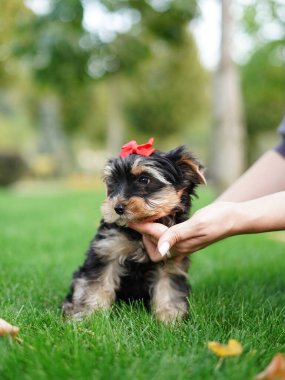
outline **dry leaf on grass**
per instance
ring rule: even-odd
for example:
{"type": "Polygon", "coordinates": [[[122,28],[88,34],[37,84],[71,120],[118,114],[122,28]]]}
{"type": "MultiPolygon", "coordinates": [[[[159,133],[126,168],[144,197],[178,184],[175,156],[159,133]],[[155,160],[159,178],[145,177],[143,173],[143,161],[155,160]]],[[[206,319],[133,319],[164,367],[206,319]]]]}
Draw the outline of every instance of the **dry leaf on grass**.
{"type": "Polygon", "coordinates": [[[243,350],[243,349],[240,343],[234,339],[229,339],[228,344],[223,344],[216,342],[209,342],[208,344],[208,348],[218,356],[220,357],[224,357],[237,356],[241,354],[243,350]]]}
{"type": "Polygon", "coordinates": [[[254,380],[285,380],[285,354],[279,353],[277,353],[267,367],[260,373],[256,376],[254,380]]]}
{"type": "Polygon", "coordinates": [[[13,326],[4,320],[0,318],[0,336],[10,336],[14,338],[17,334],[19,332],[19,328],[15,326],[13,326]]]}

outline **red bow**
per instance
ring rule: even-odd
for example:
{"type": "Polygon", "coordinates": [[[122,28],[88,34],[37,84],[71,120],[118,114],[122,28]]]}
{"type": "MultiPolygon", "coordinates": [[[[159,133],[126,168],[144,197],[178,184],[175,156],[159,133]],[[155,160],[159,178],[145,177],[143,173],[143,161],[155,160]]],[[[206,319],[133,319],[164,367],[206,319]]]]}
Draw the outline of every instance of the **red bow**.
{"type": "Polygon", "coordinates": [[[150,156],[155,150],[152,146],[154,139],[152,136],[148,141],[147,143],[140,145],[139,146],[135,140],[133,140],[124,145],[121,149],[120,153],[120,157],[124,158],[133,153],[138,154],[144,156],[150,156]]]}

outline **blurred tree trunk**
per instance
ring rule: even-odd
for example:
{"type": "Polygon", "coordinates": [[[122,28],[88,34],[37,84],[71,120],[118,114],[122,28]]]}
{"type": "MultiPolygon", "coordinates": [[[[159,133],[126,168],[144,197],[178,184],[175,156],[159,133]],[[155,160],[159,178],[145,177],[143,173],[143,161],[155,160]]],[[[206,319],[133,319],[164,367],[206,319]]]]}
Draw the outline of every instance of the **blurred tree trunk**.
{"type": "Polygon", "coordinates": [[[60,127],[60,105],[56,96],[49,94],[50,95],[45,95],[40,99],[39,110],[39,126],[38,149],[38,153],[50,156],[55,161],[57,174],[61,175],[69,173],[73,167],[73,157],[68,139],[63,131],[60,127]]]}
{"type": "Polygon", "coordinates": [[[107,133],[106,140],[107,150],[109,154],[114,155],[118,155],[120,149],[123,144],[124,140],[124,125],[122,105],[121,100],[122,100],[122,96],[120,88],[119,78],[113,75],[108,78],[108,110],[107,133]]]}
{"type": "Polygon", "coordinates": [[[242,100],[240,85],[239,74],[231,56],[233,44],[233,21],[231,13],[232,0],[221,0],[221,7],[222,13],[220,59],[217,71],[215,75],[214,87],[213,134],[211,142],[211,152],[210,169],[214,180],[219,189],[222,190],[226,188],[236,180],[241,174],[244,168],[245,148],[244,139],[245,135],[245,131],[243,123],[242,100]]]}

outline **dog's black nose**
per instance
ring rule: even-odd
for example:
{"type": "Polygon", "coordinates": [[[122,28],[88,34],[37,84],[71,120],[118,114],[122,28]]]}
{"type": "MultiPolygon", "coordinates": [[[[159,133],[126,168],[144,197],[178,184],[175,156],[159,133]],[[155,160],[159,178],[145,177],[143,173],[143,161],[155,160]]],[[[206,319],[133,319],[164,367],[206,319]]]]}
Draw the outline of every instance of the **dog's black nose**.
{"type": "Polygon", "coordinates": [[[125,206],[121,204],[119,204],[115,206],[114,209],[117,214],[122,215],[124,212],[125,206]]]}

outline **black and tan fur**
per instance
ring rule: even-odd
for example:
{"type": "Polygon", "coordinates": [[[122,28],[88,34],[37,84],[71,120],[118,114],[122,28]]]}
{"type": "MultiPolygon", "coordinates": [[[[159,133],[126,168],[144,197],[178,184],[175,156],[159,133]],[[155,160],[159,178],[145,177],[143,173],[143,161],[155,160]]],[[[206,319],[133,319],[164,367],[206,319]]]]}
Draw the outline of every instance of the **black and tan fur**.
{"type": "Polygon", "coordinates": [[[189,294],[188,275],[189,260],[185,257],[182,261],[178,262],[172,259],[157,263],[150,261],[143,244],[141,235],[128,227],[128,222],[156,221],[169,226],[186,221],[191,205],[191,196],[195,194],[195,189],[197,185],[205,182],[199,163],[183,146],[165,153],[155,152],[149,158],[136,154],[132,154],[124,158],[116,158],[109,161],[104,169],[104,178],[107,188],[107,198],[102,207],[103,219],[95,236],[91,243],[84,264],[74,273],[71,289],[63,305],[64,313],[78,319],[95,311],[108,308],[117,300],[143,300],[159,320],[169,322],[180,319],[187,313],[188,307],[187,298],[189,294]]]}

